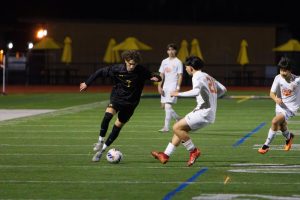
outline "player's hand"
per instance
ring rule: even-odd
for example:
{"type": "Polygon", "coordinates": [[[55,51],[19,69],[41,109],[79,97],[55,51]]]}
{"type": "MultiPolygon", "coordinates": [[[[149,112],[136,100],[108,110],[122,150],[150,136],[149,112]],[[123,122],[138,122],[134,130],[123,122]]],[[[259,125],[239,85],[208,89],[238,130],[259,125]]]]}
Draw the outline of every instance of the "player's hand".
{"type": "Polygon", "coordinates": [[[160,87],[158,87],[158,91],[160,95],[164,96],[164,92],[162,88],[160,87]]]}
{"type": "Polygon", "coordinates": [[[155,77],[153,77],[149,80],[156,82],[159,82],[160,81],[159,78],[155,77]]]}
{"type": "Polygon", "coordinates": [[[178,91],[174,91],[170,93],[171,97],[177,97],[179,92],[178,91]]]}
{"type": "Polygon", "coordinates": [[[275,100],[276,104],[280,105],[284,103],[283,102],[281,98],[276,98],[275,100]]]}
{"type": "Polygon", "coordinates": [[[85,84],[84,82],[80,84],[80,92],[86,90],[88,86],[87,87],[86,82],[85,84]]]}

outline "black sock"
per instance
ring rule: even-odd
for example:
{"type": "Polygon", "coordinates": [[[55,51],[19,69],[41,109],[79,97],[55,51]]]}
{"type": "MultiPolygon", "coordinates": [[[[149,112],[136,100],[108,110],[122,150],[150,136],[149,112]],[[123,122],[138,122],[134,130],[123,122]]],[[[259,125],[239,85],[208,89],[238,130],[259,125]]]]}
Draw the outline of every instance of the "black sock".
{"type": "Polygon", "coordinates": [[[98,134],[102,137],[105,137],[109,124],[109,123],[113,117],[113,114],[112,114],[108,112],[106,112],[102,121],[101,126],[100,133],[98,134]]]}
{"type": "Polygon", "coordinates": [[[118,136],[120,132],[121,128],[122,127],[116,127],[118,126],[114,125],[112,131],[107,139],[105,143],[107,146],[110,146],[118,136]]]}

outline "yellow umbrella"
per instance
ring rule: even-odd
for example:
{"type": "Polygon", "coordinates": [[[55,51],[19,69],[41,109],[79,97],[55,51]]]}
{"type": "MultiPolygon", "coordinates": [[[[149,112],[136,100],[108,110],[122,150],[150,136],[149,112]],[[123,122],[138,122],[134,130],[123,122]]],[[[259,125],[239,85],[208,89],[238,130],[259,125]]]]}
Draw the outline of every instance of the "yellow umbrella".
{"type": "Polygon", "coordinates": [[[123,42],[119,44],[114,47],[113,46],[113,50],[150,50],[153,48],[139,41],[137,38],[133,37],[129,37],[127,38],[123,42]]]}
{"type": "Polygon", "coordinates": [[[70,37],[66,36],[68,37],[65,37],[64,42],[63,55],[62,53],[61,61],[67,64],[71,63],[72,59],[72,49],[71,45],[72,41],[70,37]]]}
{"type": "Polygon", "coordinates": [[[294,39],[290,39],[289,41],[275,48],[273,48],[273,51],[281,51],[285,52],[289,51],[291,52],[296,51],[300,51],[300,44],[298,40],[294,39]]]}
{"type": "Polygon", "coordinates": [[[197,39],[193,39],[191,43],[191,48],[190,55],[193,55],[198,57],[202,59],[203,60],[204,60],[202,54],[199,43],[197,39]]]}
{"type": "Polygon", "coordinates": [[[118,50],[115,50],[114,52],[113,48],[116,44],[116,40],[113,38],[111,38],[108,45],[104,56],[103,61],[107,63],[117,63],[121,61],[121,60],[118,50]]]}
{"type": "Polygon", "coordinates": [[[243,39],[241,42],[240,46],[240,50],[238,55],[237,62],[241,65],[249,64],[249,61],[247,53],[247,48],[248,44],[247,41],[243,39]]]}
{"type": "Polygon", "coordinates": [[[59,49],[61,48],[61,45],[55,41],[53,41],[55,40],[49,37],[43,37],[45,38],[41,39],[42,40],[35,44],[34,43],[33,49],[38,50],[59,49]]]}
{"type": "Polygon", "coordinates": [[[182,40],[180,48],[178,52],[177,57],[183,62],[185,62],[185,59],[189,56],[188,49],[188,44],[186,40],[182,40]]]}

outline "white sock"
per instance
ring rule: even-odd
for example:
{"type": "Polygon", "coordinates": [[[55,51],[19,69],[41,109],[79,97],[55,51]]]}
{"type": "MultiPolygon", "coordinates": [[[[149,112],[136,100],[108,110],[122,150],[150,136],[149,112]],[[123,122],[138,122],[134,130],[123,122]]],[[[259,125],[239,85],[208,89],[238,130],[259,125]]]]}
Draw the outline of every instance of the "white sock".
{"type": "Polygon", "coordinates": [[[276,136],[276,132],[278,131],[273,131],[270,127],[268,134],[268,136],[265,143],[263,144],[268,146],[269,146],[269,145],[275,137],[276,136]]]}
{"type": "Polygon", "coordinates": [[[290,133],[288,129],[286,131],[282,132],[282,134],[287,140],[290,139],[290,133]]]}
{"type": "Polygon", "coordinates": [[[175,111],[171,106],[171,114],[172,118],[176,120],[180,119],[179,115],[175,112],[175,111]]]}
{"type": "Polygon", "coordinates": [[[101,152],[102,151],[103,152],[106,150],[107,146],[104,142],[101,152]]]}
{"type": "Polygon", "coordinates": [[[98,142],[99,143],[103,143],[104,141],[104,137],[100,136],[99,135],[98,142]]]}
{"type": "Polygon", "coordinates": [[[165,154],[169,156],[176,150],[176,146],[175,146],[170,142],[164,152],[165,154]]]}
{"type": "Polygon", "coordinates": [[[170,123],[172,116],[171,117],[172,112],[171,109],[170,104],[165,104],[165,123],[164,128],[168,130],[169,130],[170,124],[170,123]]]}
{"type": "Polygon", "coordinates": [[[185,148],[189,151],[193,151],[195,149],[195,145],[193,143],[191,139],[187,140],[187,141],[182,143],[185,148]]]}

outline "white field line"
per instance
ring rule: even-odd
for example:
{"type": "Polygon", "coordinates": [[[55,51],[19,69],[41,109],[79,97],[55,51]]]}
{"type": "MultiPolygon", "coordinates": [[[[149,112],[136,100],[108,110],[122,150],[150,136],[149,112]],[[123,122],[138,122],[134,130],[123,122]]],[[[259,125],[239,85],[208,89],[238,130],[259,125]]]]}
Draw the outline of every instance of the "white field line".
{"type": "MultiPolygon", "coordinates": [[[[0,126],[5,125],[15,125],[19,123],[26,122],[34,120],[43,119],[49,117],[55,118],[56,117],[62,115],[72,114],[95,108],[107,106],[108,100],[107,100],[105,101],[104,101],[93,103],[82,105],[74,106],[61,109],[48,113],[38,115],[34,116],[25,117],[13,119],[12,120],[0,121],[0,126]]],[[[81,117],[84,118],[84,116],[81,117]]]]}
{"type": "MultiPolygon", "coordinates": [[[[271,151],[272,150],[276,150],[283,151],[284,149],[284,145],[269,145],[271,151]]],[[[300,151],[300,144],[293,144],[291,150],[289,151],[300,151]]],[[[253,144],[253,149],[258,149],[263,145],[259,144],[255,144],[254,146],[253,144]]]]}
{"type": "MultiPolygon", "coordinates": [[[[38,153],[35,154],[31,153],[4,153],[0,154],[2,156],[38,156],[90,156],[94,154],[94,151],[93,153],[92,150],[90,152],[83,154],[60,154],[62,153],[58,154],[52,153],[53,154],[45,153],[44,154],[38,153]]],[[[126,158],[126,156],[139,157],[143,157],[147,156],[151,157],[150,154],[123,154],[126,158]]],[[[270,156],[270,158],[299,158],[299,156],[270,156]]],[[[205,157],[212,158],[219,158],[226,155],[222,154],[224,155],[205,155],[205,157]]],[[[230,156],[233,158],[245,158],[245,156],[230,156]]]]}
{"type": "Polygon", "coordinates": [[[0,121],[2,121],[14,119],[24,117],[29,117],[31,116],[43,114],[55,111],[56,110],[50,109],[52,110],[48,109],[0,109],[0,121]]]}
{"type": "MultiPolygon", "coordinates": [[[[9,184],[9,183],[13,184],[18,183],[26,183],[39,184],[43,183],[58,184],[105,184],[181,184],[184,182],[176,181],[153,181],[133,180],[121,180],[113,181],[115,180],[105,181],[93,181],[89,180],[85,181],[81,181],[53,180],[0,180],[0,183],[5,183],[9,184]]],[[[284,183],[286,182],[271,182],[266,184],[271,185],[300,185],[300,182],[284,183]]],[[[223,181],[220,182],[216,181],[215,182],[211,181],[212,182],[189,182],[189,184],[198,184],[202,185],[209,184],[220,184],[224,185],[223,181]]],[[[257,182],[232,182],[229,184],[240,185],[257,185],[257,182]]]]}
{"type": "Polygon", "coordinates": [[[240,163],[236,164],[232,164],[231,166],[235,168],[228,170],[229,172],[240,173],[261,173],[268,174],[266,173],[275,174],[300,174],[300,165],[296,165],[276,164],[270,164],[252,163],[240,163]],[[237,169],[235,169],[239,167],[243,167],[244,168],[237,169]]]}
{"type": "Polygon", "coordinates": [[[222,194],[218,193],[220,194],[201,194],[200,196],[194,197],[193,196],[192,200],[234,200],[234,199],[238,200],[246,199],[244,200],[257,199],[263,199],[268,200],[266,199],[273,200],[299,200],[300,198],[300,196],[298,195],[293,195],[289,197],[287,196],[280,196],[270,195],[252,194],[222,194]]]}

